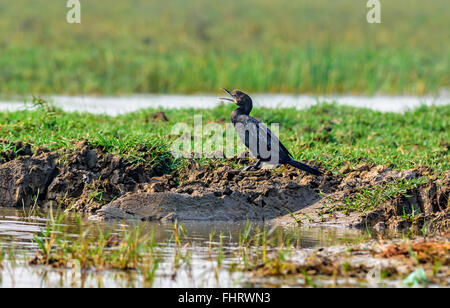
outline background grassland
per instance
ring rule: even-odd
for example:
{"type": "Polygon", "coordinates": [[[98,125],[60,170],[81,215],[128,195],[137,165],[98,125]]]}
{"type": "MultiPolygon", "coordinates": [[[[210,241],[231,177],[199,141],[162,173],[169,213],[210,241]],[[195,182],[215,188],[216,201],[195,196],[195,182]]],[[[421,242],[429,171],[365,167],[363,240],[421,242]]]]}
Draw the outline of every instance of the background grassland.
{"type": "MultiPolygon", "coordinates": [[[[325,168],[336,171],[345,164],[354,166],[362,162],[387,165],[397,169],[407,169],[419,166],[427,166],[433,168],[437,174],[449,170],[450,126],[450,106],[420,108],[403,114],[381,113],[365,109],[323,104],[299,111],[292,109],[255,109],[253,115],[267,124],[281,122],[280,139],[298,160],[305,159],[321,162],[325,168]]],[[[171,129],[175,123],[184,122],[193,126],[193,114],[197,113],[202,115],[203,123],[218,122],[225,126],[234,107],[231,103],[211,109],[198,111],[191,109],[165,110],[169,122],[155,121],[153,117],[155,110],[143,110],[135,113],[114,117],[75,113],[65,113],[45,104],[34,111],[0,113],[0,135],[10,141],[25,141],[35,146],[44,146],[52,150],[75,149],[75,142],[86,139],[94,146],[101,146],[108,152],[119,154],[133,162],[144,163],[159,169],[161,173],[169,172],[178,167],[180,162],[173,159],[170,152],[171,143],[180,136],[171,135],[171,129]]],[[[10,150],[7,144],[3,144],[0,153],[10,150]]]]}
{"type": "Polygon", "coordinates": [[[239,0],[221,1],[199,0],[186,1],[182,0],[82,1],[82,24],[73,26],[66,22],[66,0],[1,0],[0,5],[0,95],[65,93],[72,94],[109,94],[157,92],[168,93],[216,92],[219,87],[240,88],[250,92],[332,93],[396,94],[401,93],[422,94],[435,92],[450,85],[450,41],[448,37],[450,18],[447,0],[398,0],[382,1],[382,24],[367,24],[366,19],[366,0],[314,0],[239,0]]]}

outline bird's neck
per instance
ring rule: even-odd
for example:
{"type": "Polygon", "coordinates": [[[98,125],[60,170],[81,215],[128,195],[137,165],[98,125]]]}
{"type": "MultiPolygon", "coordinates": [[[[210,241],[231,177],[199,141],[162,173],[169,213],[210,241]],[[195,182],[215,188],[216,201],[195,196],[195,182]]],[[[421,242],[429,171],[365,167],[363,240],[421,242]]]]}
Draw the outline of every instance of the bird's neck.
{"type": "Polygon", "coordinates": [[[246,104],[242,106],[239,106],[235,111],[239,114],[249,115],[252,109],[252,104],[246,104]]]}

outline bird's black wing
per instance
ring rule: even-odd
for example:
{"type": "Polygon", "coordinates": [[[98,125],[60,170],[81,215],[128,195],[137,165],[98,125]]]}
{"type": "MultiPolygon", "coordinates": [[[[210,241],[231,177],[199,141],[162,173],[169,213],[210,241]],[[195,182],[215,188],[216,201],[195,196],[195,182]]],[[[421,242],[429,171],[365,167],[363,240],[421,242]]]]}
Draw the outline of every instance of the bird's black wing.
{"type": "MultiPolygon", "coordinates": [[[[256,128],[255,133],[250,127],[249,132],[250,138],[254,138],[256,137],[251,135],[256,135],[257,141],[259,146],[265,147],[268,151],[272,151],[272,142],[279,145],[279,157],[281,162],[290,160],[293,156],[292,155],[281,142],[279,139],[268,127],[252,117],[248,116],[247,123],[246,127],[252,126],[256,128]],[[261,136],[263,139],[260,141],[261,136]]],[[[247,147],[249,147],[247,137],[245,143],[247,147]]],[[[262,150],[258,148],[258,153],[262,150]]]]}

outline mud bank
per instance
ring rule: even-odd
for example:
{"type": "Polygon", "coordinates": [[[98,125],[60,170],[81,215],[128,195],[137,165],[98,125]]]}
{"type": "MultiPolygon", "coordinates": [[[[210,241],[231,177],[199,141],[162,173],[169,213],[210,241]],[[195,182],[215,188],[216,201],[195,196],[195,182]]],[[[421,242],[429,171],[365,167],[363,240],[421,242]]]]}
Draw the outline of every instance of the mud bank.
{"type": "MultiPolygon", "coordinates": [[[[225,165],[214,163],[203,167],[193,161],[187,167],[172,174],[160,175],[157,171],[142,165],[135,165],[118,156],[106,153],[101,149],[90,147],[85,141],[77,144],[78,151],[74,153],[54,153],[41,148],[32,153],[30,146],[22,143],[15,145],[19,152],[7,152],[1,155],[3,162],[0,166],[0,206],[17,207],[34,205],[60,207],[91,214],[93,219],[131,219],[155,221],[193,220],[202,221],[270,221],[310,225],[323,224],[350,227],[404,228],[414,225],[419,227],[426,223],[440,229],[447,229],[450,219],[448,197],[450,190],[450,172],[437,176],[425,167],[402,171],[396,171],[383,166],[358,165],[355,169],[343,168],[340,172],[343,176],[326,171],[323,177],[315,177],[293,168],[284,168],[244,172],[225,165]],[[348,206],[347,201],[360,194],[362,190],[383,187],[405,180],[417,179],[427,177],[427,182],[388,197],[365,209],[355,209],[348,206]]],[[[247,159],[236,159],[239,164],[249,164],[247,159]]]]}
{"type": "Polygon", "coordinates": [[[30,146],[19,142],[14,147],[18,149],[24,149],[17,152],[9,151],[1,155],[0,174],[0,206],[11,207],[17,207],[28,206],[36,204],[43,207],[60,206],[72,210],[87,212],[93,212],[110,202],[128,192],[134,191],[139,183],[146,183],[151,181],[152,177],[158,175],[157,171],[145,167],[131,164],[121,157],[105,153],[100,149],[93,149],[85,141],[77,144],[78,151],[74,153],[61,153],[51,152],[43,148],[39,148],[33,153],[30,146]]]}

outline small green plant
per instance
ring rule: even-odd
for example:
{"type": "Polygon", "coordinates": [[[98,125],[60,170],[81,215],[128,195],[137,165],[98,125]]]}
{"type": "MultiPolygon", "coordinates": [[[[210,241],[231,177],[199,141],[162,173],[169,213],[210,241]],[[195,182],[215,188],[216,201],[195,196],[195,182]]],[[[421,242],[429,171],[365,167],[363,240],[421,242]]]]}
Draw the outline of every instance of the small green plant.
{"type": "Polygon", "coordinates": [[[219,235],[219,244],[217,252],[217,263],[215,271],[215,276],[217,283],[219,279],[219,273],[222,268],[224,259],[223,242],[223,234],[222,231],[219,235]]]}
{"type": "Polygon", "coordinates": [[[314,281],[311,278],[308,274],[306,270],[304,268],[302,271],[302,275],[304,279],[305,283],[305,285],[309,286],[310,287],[315,287],[314,281]]]}
{"type": "Polygon", "coordinates": [[[420,213],[420,209],[416,209],[414,205],[415,204],[411,204],[411,213],[407,213],[405,209],[406,208],[403,208],[402,217],[403,218],[412,224],[414,224],[416,223],[416,219],[419,217],[420,213]]]}
{"type": "MultiPolygon", "coordinates": [[[[4,249],[2,244],[0,244],[0,270],[4,269],[3,268],[3,264],[5,257],[5,249],[4,249]]],[[[1,274],[0,276],[1,278],[1,274]]]]}
{"type": "Polygon", "coordinates": [[[31,217],[36,215],[36,213],[38,206],[38,201],[40,193],[40,189],[38,189],[37,194],[33,196],[33,203],[30,207],[26,208],[25,205],[24,200],[22,200],[22,210],[24,214],[25,217],[31,217]]]}
{"type": "Polygon", "coordinates": [[[299,219],[290,211],[289,210],[289,215],[292,217],[296,224],[296,225],[300,227],[302,224],[302,223],[301,219],[299,219]]]}
{"type": "Polygon", "coordinates": [[[418,286],[422,286],[427,285],[429,281],[423,268],[419,267],[414,271],[409,274],[403,281],[403,285],[411,287],[418,286]]]}

